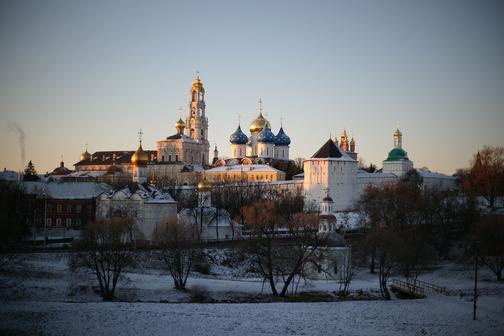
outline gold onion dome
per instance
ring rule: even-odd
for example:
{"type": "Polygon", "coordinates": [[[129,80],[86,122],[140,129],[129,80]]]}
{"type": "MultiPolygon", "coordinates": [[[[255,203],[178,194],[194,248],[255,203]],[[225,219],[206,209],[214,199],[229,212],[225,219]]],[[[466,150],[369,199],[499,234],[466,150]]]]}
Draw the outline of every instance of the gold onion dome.
{"type": "Polygon", "coordinates": [[[205,92],[205,90],[203,84],[200,80],[199,75],[193,82],[191,91],[200,91],[205,92]]]}
{"type": "Polygon", "coordinates": [[[179,120],[176,122],[175,126],[178,128],[183,128],[185,127],[185,123],[180,117],[179,120]]]}
{"type": "Polygon", "coordinates": [[[80,155],[80,161],[89,160],[91,156],[91,155],[87,150],[86,148],[86,151],[80,155]]]}
{"type": "Polygon", "coordinates": [[[205,179],[207,178],[202,178],[204,179],[200,181],[197,186],[197,190],[200,191],[211,191],[212,187],[210,183],[205,179]]]}
{"type": "Polygon", "coordinates": [[[132,156],[131,159],[131,164],[135,166],[143,166],[147,165],[148,161],[148,154],[147,152],[143,150],[141,143],[140,144],[138,148],[132,156]]]}
{"type": "Polygon", "coordinates": [[[249,129],[251,133],[254,133],[259,132],[264,128],[266,127],[271,129],[271,125],[269,121],[263,117],[262,112],[261,112],[257,118],[250,124],[250,128],[249,129]]]}

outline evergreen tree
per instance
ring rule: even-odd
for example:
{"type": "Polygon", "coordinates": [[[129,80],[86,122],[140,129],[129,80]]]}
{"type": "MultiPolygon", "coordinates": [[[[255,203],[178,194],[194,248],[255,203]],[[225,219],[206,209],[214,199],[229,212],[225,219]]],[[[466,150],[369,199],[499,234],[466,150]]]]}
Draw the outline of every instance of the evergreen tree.
{"type": "Polygon", "coordinates": [[[35,169],[35,167],[31,160],[30,160],[27,165],[24,171],[23,181],[35,181],[39,180],[39,178],[35,169]]]}

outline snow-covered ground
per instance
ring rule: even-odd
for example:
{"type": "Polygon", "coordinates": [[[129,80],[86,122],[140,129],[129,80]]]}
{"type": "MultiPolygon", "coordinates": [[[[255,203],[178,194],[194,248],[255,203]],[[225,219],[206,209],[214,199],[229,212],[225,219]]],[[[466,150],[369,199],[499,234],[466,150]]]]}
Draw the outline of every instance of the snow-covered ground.
{"type": "MultiPolygon", "coordinates": [[[[493,294],[480,297],[478,304],[478,320],[472,321],[472,302],[465,297],[443,295],[429,292],[427,298],[422,300],[356,301],[318,303],[296,303],[224,304],[168,303],[163,302],[187,302],[190,294],[172,289],[171,277],[152,266],[139,268],[127,274],[128,281],[120,283],[117,295],[122,302],[102,302],[92,288],[93,283],[70,275],[67,264],[67,254],[24,254],[24,260],[15,271],[0,276],[0,334],[45,335],[268,335],[445,335],[504,335],[504,283],[497,283],[491,274],[482,269],[479,287],[492,290],[493,294]]],[[[210,276],[196,275],[189,279],[188,286],[203,286],[207,288],[211,297],[221,299],[241,294],[260,294],[263,285],[258,279],[244,276],[241,271],[221,265],[211,270],[219,273],[210,276]]],[[[471,266],[447,264],[422,275],[419,279],[458,290],[470,291],[473,283],[471,266]]],[[[352,290],[376,291],[378,287],[376,276],[360,270],[351,286],[352,290]]],[[[308,284],[300,284],[300,291],[337,291],[337,284],[331,281],[313,281],[308,284]]],[[[264,286],[264,293],[268,293],[268,287],[264,286]]]]}

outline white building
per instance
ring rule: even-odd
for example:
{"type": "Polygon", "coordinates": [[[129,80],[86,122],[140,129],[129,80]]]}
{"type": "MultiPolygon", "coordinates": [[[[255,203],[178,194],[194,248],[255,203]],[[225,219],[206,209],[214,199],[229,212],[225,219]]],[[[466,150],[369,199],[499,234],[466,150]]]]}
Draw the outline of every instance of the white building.
{"type": "Polygon", "coordinates": [[[394,147],[389,153],[387,159],[383,161],[383,173],[392,173],[398,177],[402,177],[404,175],[409,171],[413,169],[413,162],[408,159],[407,153],[402,147],[402,134],[398,128],[393,134],[394,142],[394,147]]]}
{"type": "MultiPolygon", "coordinates": [[[[355,142],[351,140],[349,151],[337,146],[337,142],[330,139],[309,159],[304,161],[304,174],[295,177],[303,177],[303,187],[305,195],[305,203],[307,207],[320,205],[327,189],[330,197],[334,200],[334,212],[353,210],[356,201],[368,186],[378,186],[388,183],[394,183],[401,179],[407,172],[413,169],[413,163],[408,157],[407,153],[402,147],[402,134],[398,128],[393,134],[394,142],[394,147],[388,154],[387,159],[383,161],[383,172],[370,173],[357,169],[357,161],[350,156],[355,154],[355,142]]],[[[434,173],[421,168],[418,172],[422,178],[424,187],[429,188],[436,188],[445,190],[457,188],[457,178],[438,173],[434,173]]],[[[345,130],[340,142],[346,149],[347,143],[345,130]]]]}
{"type": "Polygon", "coordinates": [[[282,171],[265,164],[241,164],[239,165],[224,165],[215,167],[205,171],[205,175],[208,180],[213,183],[221,182],[222,183],[247,182],[272,182],[285,180],[285,173],[282,171]]]}
{"type": "Polygon", "coordinates": [[[305,205],[308,207],[319,205],[327,191],[330,198],[334,199],[334,211],[340,211],[352,209],[356,193],[357,181],[357,161],[352,158],[344,151],[335,144],[331,138],[309,159],[304,161],[304,182],[303,186],[305,194],[305,205]]]}
{"type": "Polygon", "coordinates": [[[156,189],[145,184],[133,183],[127,187],[119,190],[114,190],[102,193],[97,197],[96,204],[96,218],[101,219],[110,220],[113,216],[131,218],[134,222],[134,224],[138,230],[136,237],[137,240],[146,240],[151,241],[155,239],[157,228],[170,219],[175,219],[177,215],[177,207],[176,203],[169,194],[163,193],[156,189]]]}

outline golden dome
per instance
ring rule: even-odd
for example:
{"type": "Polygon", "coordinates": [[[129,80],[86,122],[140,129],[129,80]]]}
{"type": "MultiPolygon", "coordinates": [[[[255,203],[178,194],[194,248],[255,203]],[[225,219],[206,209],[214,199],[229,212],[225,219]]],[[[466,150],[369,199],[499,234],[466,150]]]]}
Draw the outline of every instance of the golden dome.
{"type": "Polygon", "coordinates": [[[185,123],[181,118],[176,122],[175,126],[178,127],[185,127],[185,123]]]}
{"type": "Polygon", "coordinates": [[[191,91],[200,91],[205,92],[204,86],[200,80],[199,76],[193,81],[191,91]]]}
{"type": "Polygon", "coordinates": [[[268,127],[266,128],[271,128],[271,126],[270,122],[266,119],[264,117],[261,112],[258,117],[251,123],[249,129],[251,133],[253,133],[260,132],[263,128],[268,127]]]}
{"type": "Polygon", "coordinates": [[[143,166],[147,165],[149,159],[148,157],[148,153],[142,149],[141,143],[138,148],[131,158],[131,164],[135,166],[137,165],[139,166],[143,166]]]}
{"type": "Polygon", "coordinates": [[[86,150],[85,152],[80,155],[80,161],[89,160],[91,156],[91,154],[86,150]]]}
{"type": "Polygon", "coordinates": [[[212,185],[205,179],[207,178],[202,178],[204,179],[200,181],[197,186],[197,190],[200,191],[211,191],[212,187],[212,185]]]}

